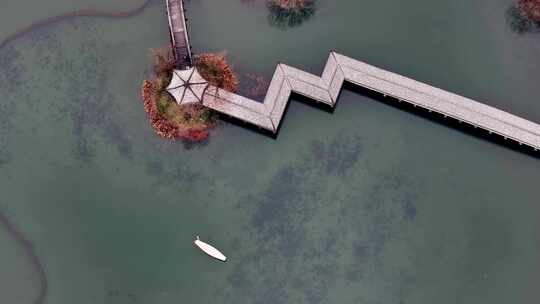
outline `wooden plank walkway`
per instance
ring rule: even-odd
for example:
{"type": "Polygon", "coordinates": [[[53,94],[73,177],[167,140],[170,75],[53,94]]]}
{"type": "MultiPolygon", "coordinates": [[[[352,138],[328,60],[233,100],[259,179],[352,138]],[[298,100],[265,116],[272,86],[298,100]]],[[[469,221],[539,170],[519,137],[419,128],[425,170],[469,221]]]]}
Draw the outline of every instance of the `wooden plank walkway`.
{"type": "Polygon", "coordinates": [[[339,54],[335,52],[331,52],[321,77],[303,71],[283,64],[278,64],[263,103],[258,102],[211,86],[207,89],[203,97],[203,105],[230,116],[267,130],[276,134],[292,91],[333,107],[334,107],[343,83],[347,81],[354,84],[414,105],[443,115],[513,140],[519,143],[532,147],[535,151],[540,149],[540,125],[511,114],[473,100],[442,90],[421,82],[378,68],[363,62],[339,54]]]}
{"type": "MultiPolygon", "coordinates": [[[[344,82],[346,81],[379,93],[443,115],[499,135],[531,147],[536,151],[540,149],[540,125],[503,111],[462,96],[451,93],[426,84],[376,67],[363,62],[337,53],[331,52],[321,77],[306,72],[283,64],[278,64],[263,103],[208,85],[203,96],[203,105],[222,113],[275,133],[277,132],[291,94],[294,92],[330,106],[334,107],[344,82]]],[[[171,40],[178,69],[184,70],[193,67],[193,61],[186,24],[183,0],[166,0],[171,40]]]]}
{"type": "Polygon", "coordinates": [[[191,68],[193,65],[193,61],[187,28],[183,0],[166,0],[167,10],[171,40],[173,51],[177,64],[177,68],[182,70],[191,68]]]}

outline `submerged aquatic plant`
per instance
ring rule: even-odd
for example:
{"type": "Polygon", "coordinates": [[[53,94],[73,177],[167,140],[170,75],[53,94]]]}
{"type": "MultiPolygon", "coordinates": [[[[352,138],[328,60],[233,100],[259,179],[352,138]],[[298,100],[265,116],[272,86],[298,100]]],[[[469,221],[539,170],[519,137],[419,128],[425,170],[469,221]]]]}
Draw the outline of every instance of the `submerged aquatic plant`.
{"type": "Polygon", "coordinates": [[[270,12],[269,19],[269,23],[273,26],[275,26],[281,29],[285,29],[301,25],[305,21],[311,17],[315,12],[315,0],[267,0],[267,6],[270,12]]]}
{"type": "Polygon", "coordinates": [[[270,81],[263,76],[254,74],[247,73],[244,78],[246,83],[247,91],[247,96],[253,98],[260,97],[264,97],[270,85],[270,81]]]}

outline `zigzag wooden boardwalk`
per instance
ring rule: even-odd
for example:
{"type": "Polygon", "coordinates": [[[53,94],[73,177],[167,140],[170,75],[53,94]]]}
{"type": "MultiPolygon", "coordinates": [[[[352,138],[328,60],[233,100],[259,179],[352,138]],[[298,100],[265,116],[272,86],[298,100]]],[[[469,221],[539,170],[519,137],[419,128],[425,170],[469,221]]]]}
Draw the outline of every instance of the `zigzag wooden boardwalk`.
{"type": "Polygon", "coordinates": [[[184,6],[183,0],[166,0],[168,20],[169,22],[169,27],[173,52],[177,64],[177,68],[182,70],[190,68],[193,66],[193,59],[187,29],[184,6]]]}
{"type": "Polygon", "coordinates": [[[258,102],[224,90],[209,86],[204,95],[203,105],[274,133],[277,132],[292,91],[333,107],[335,106],[342,85],[346,81],[379,93],[443,115],[499,135],[525,145],[532,147],[535,151],[540,149],[540,125],[503,111],[481,103],[434,87],[418,81],[381,69],[360,61],[339,54],[335,52],[331,52],[321,77],[303,71],[283,64],[278,64],[263,103],[258,102]]]}
{"type": "MultiPolygon", "coordinates": [[[[210,85],[205,88],[202,98],[203,105],[219,112],[267,130],[273,133],[277,132],[291,94],[298,93],[314,100],[334,107],[341,89],[345,81],[430,111],[436,112],[473,126],[515,141],[520,144],[532,147],[535,151],[540,149],[540,125],[503,111],[465,97],[448,92],[418,81],[384,70],[335,52],[331,52],[321,77],[306,72],[283,64],[278,64],[263,103],[255,101],[210,85]]],[[[183,0],[166,0],[171,39],[178,69],[186,70],[193,66],[193,61],[184,12],[183,0]]]]}

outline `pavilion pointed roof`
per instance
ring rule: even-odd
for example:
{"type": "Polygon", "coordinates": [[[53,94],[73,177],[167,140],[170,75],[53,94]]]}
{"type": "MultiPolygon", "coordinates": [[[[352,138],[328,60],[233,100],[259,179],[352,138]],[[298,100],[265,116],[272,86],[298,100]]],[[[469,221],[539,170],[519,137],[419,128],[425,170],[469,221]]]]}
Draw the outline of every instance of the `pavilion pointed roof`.
{"type": "Polygon", "coordinates": [[[186,70],[173,70],[173,75],[171,81],[166,90],[173,96],[178,104],[202,103],[203,94],[208,86],[208,82],[201,76],[195,68],[191,68],[186,70]]]}

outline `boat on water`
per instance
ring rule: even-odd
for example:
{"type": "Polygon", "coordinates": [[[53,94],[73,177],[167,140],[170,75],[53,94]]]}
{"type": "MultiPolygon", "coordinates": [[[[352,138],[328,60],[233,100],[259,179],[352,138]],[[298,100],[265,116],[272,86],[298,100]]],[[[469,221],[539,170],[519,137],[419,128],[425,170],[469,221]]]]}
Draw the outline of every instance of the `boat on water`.
{"type": "Polygon", "coordinates": [[[194,244],[205,253],[210,256],[221,261],[226,262],[227,258],[226,256],[217,249],[211,245],[200,240],[198,235],[194,241],[194,244]]]}

